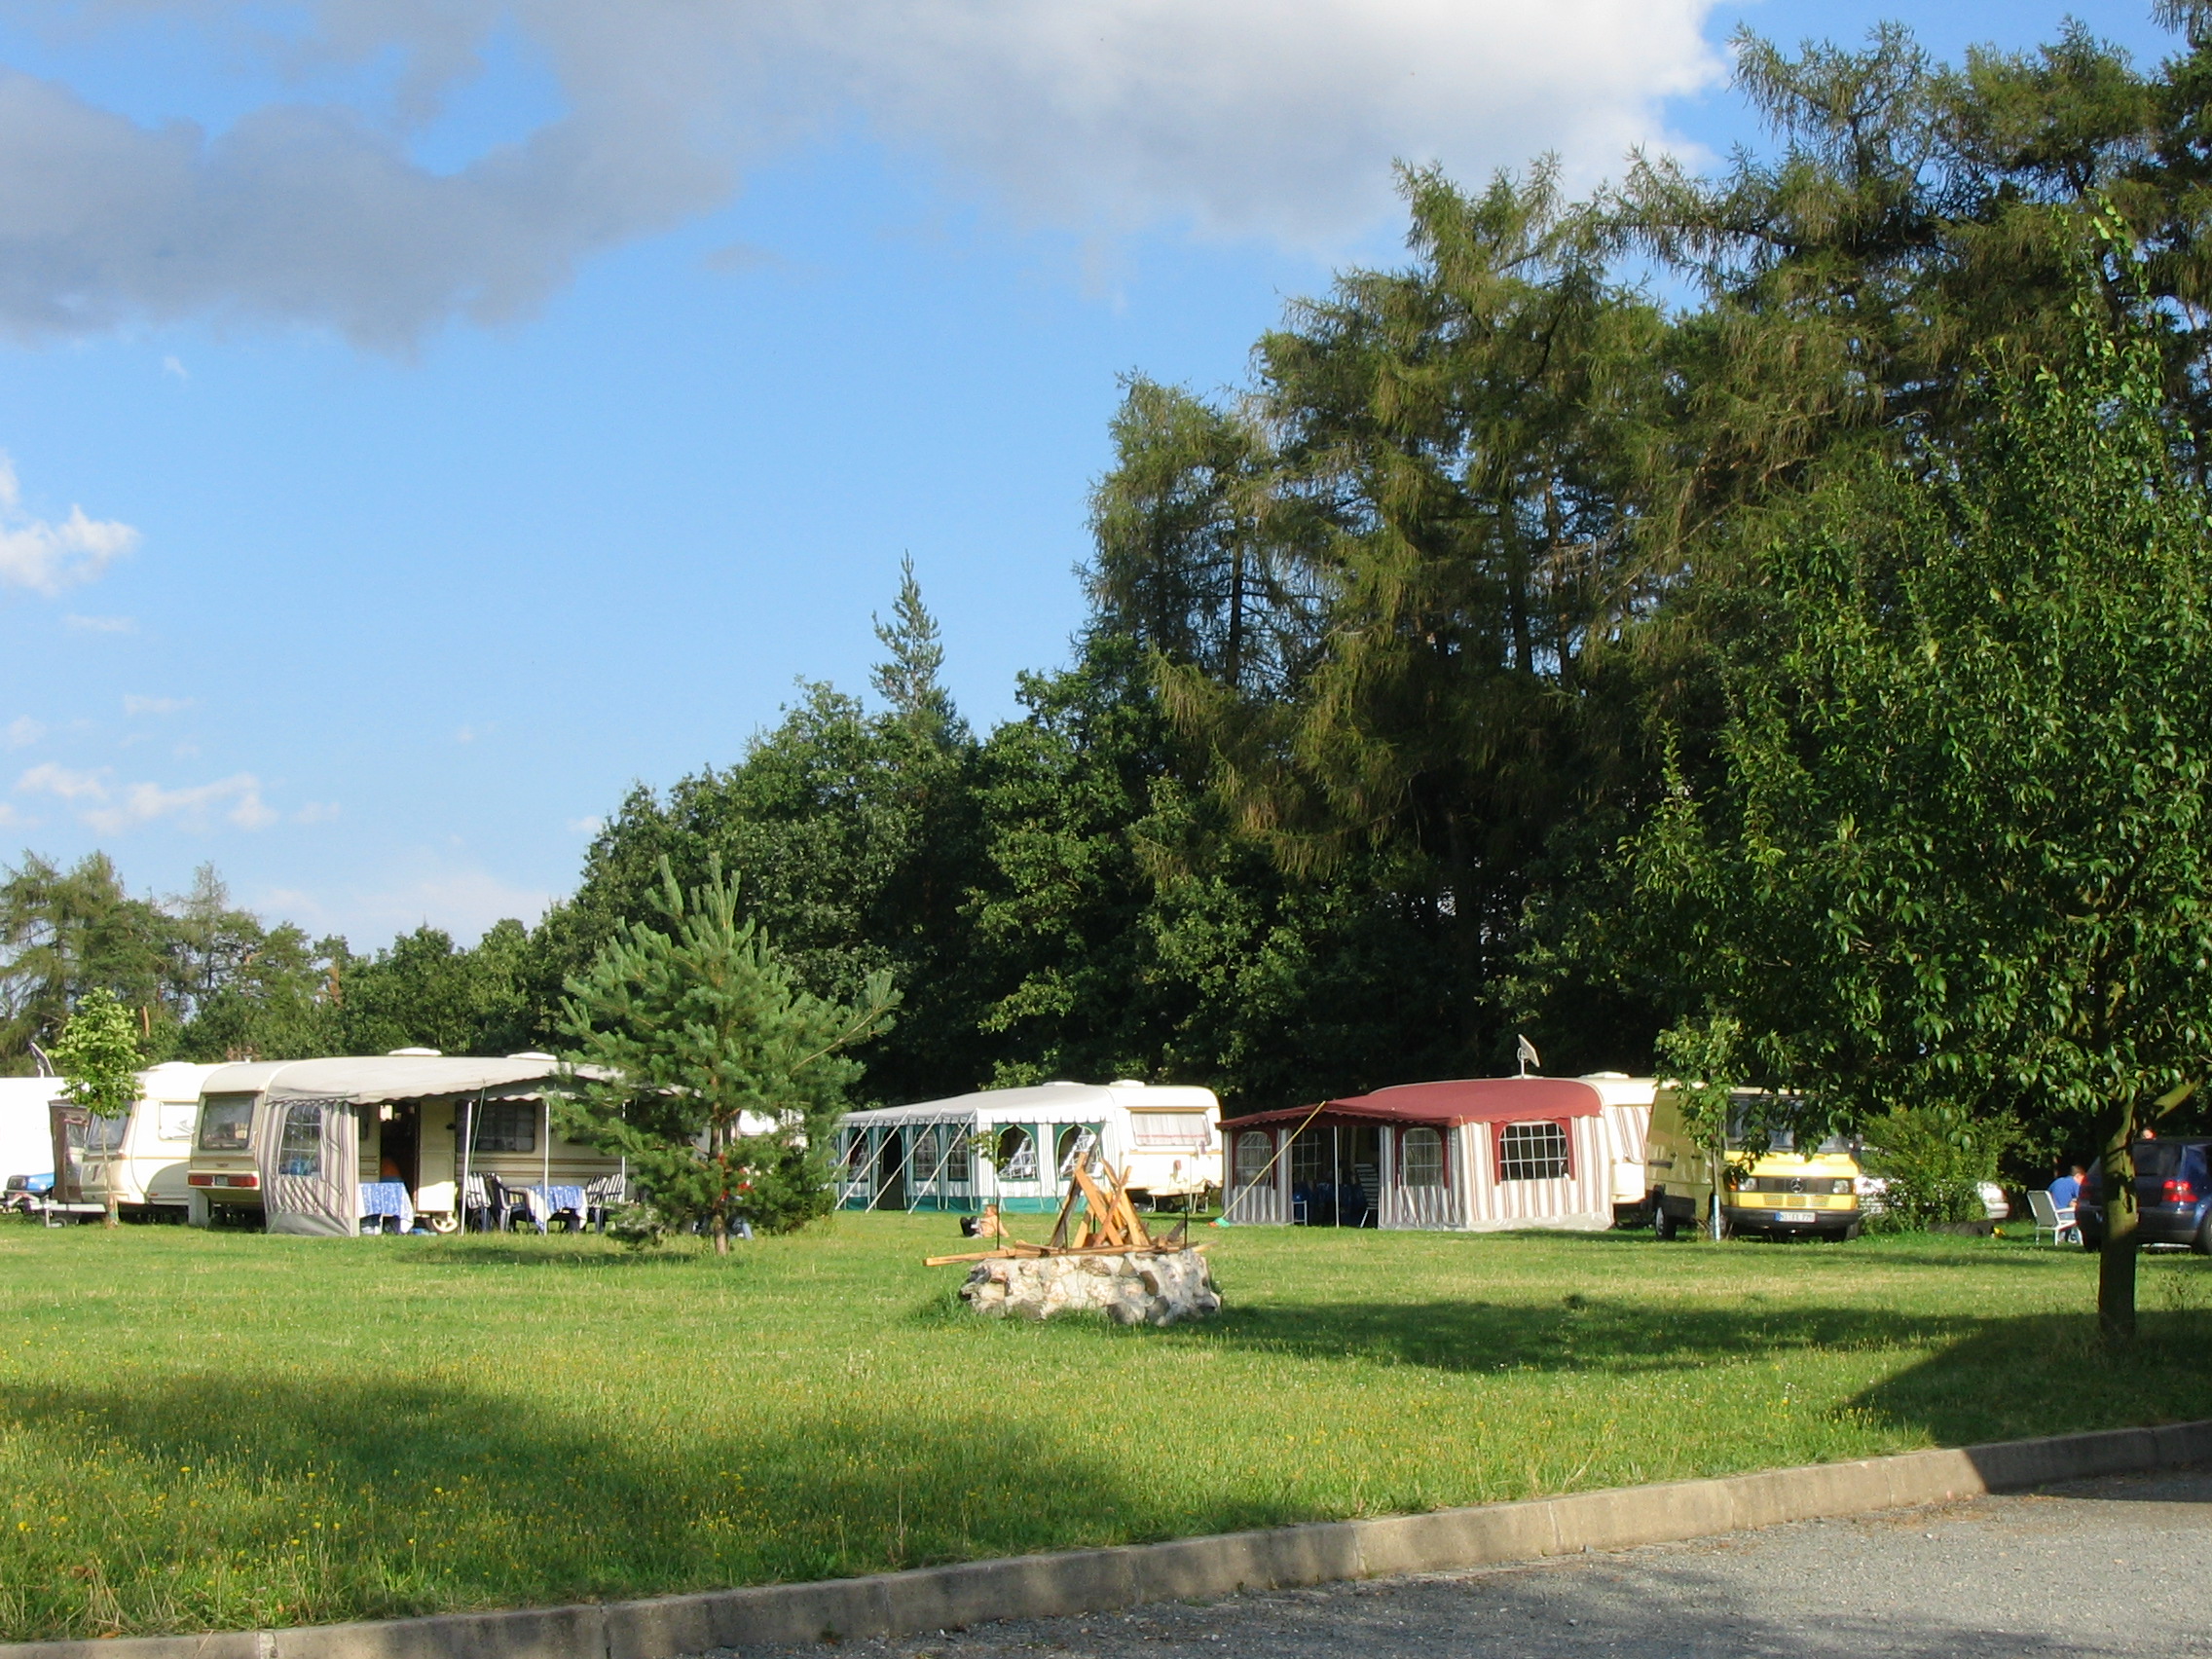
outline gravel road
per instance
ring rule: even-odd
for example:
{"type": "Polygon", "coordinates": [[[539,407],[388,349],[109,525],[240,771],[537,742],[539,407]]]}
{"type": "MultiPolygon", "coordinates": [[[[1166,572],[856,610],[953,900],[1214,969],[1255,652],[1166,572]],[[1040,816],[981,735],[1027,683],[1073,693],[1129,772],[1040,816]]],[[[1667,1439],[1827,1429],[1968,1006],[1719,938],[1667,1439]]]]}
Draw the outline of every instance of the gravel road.
{"type": "Polygon", "coordinates": [[[1091,1659],[1346,1659],[1404,1654],[1445,1659],[1601,1654],[1652,1659],[1809,1659],[1866,1655],[2024,1659],[2043,1654],[2212,1655],[2212,1469],[2188,1474],[2095,1481],[1945,1507],[1784,1526],[1754,1533],[1527,1566],[1241,1596],[1206,1605],[1165,1604],[1090,1617],[1000,1624],[941,1635],[794,1649],[747,1649],[743,1657],[1008,1659],[1052,1653],[1091,1659]],[[2125,1609],[2111,1629],[2093,1624],[2099,1609],[2125,1609]]]}

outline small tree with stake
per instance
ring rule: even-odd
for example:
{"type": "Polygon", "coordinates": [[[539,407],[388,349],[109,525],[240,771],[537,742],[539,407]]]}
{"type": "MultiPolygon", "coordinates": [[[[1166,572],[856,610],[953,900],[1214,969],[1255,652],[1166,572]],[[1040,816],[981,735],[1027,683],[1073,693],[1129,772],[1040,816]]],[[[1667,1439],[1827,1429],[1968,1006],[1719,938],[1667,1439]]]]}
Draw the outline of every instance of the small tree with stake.
{"type": "Polygon", "coordinates": [[[886,1029],[897,998],[886,974],[870,976],[856,1006],[837,1005],[803,991],[754,921],[739,916],[736,887],[713,860],[707,882],[685,894],[663,858],[656,903],[662,928],[625,921],[586,973],[567,980],[560,1029],[575,1044],[558,1113],[565,1134],[628,1160],[660,1214],[676,1224],[704,1224],[722,1256],[740,1220],[769,1232],[791,1231],[826,1213],[831,1201],[830,1143],[860,1064],[845,1051],[886,1029]]]}
{"type": "MultiPolygon", "coordinates": [[[[55,1043],[51,1057],[64,1082],[62,1097],[88,1111],[95,1121],[126,1119],[138,1098],[137,1071],[141,1060],[130,1015],[105,987],[94,987],[83,995],[55,1043]]],[[[104,1225],[119,1226],[119,1186],[116,1176],[116,1152],[107,1153],[104,1225]]]]}

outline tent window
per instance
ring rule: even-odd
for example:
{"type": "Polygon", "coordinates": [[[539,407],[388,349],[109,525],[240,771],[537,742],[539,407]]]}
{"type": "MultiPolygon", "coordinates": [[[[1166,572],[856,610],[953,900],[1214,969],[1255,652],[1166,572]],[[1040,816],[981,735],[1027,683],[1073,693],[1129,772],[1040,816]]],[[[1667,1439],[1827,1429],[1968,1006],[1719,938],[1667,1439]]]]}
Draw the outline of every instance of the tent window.
{"type": "Polygon", "coordinates": [[[1499,1180],[1504,1181],[1559,1179],[1570,1174],[1567,1137],[1564,1125],[1558,1123],[1529,1123],[1503,1124],[1498,1141],[1499,1180]]]}
{"type": "Polygon", "coordinates": [[[243,1151],[248,1146],[254,1103],[251,1096],[208,1099],[201,1113],[198,1145],[203,1151],[243,1151]]]}
{"type": "Polygon", "coordinates": [[[966,1184],[971,1181],[971,1153],[968,1132],[956,1126],[950,1126],[940,1131],[949,1139],[949,1146],[944,1156],[943,1178],[947,1183],[966,1184]]]}
{"type": "Polygon", "coordinates": [[[322,1172],[322,1125],[324,1109],[319,1103],[294,1102],[285,1110],[278,1158],[278,1173],[288,1176],[318,1177],[322,1172]]]}
{"type": "Polygon", "coordinates": [[[1008,1125],[999,1134],[996,1160],[1000,1178],[1010,1180],[1031,1180],[1037,1178],[1038,1166],[1035,1140],[1030,1130],[1022,1125],[1008,1125]]]}
{"type": "Polygon", "coordinates": [[[845,1161],[849,1170],[855,1174],[865,1174],[866,1170],[868,1138],[866,1130],[848,1131],[849,1139],[846,1147],[845,1161]]]}
{"type": "Polygon", "coordinates": [[[1312,1186],[1330,1178],[1332,1145],[1322,1134],[1309,1128],[1293,1138],[1290,1152],[1293,1183],[1297,1186],[1312,1186]]]}
{"type": "Polygon", "coordinates": [[[476,1112],[475,1150],[488,1153],[531,1153],[536,1150],[538,1109],[534,1102],[502,1101],[484,1103],[476,1112]]]}
{"type": "Polygon", "coordinates": [[[1442,1136],[1437,1129],[1429,1127],[1414,1127],[1406,1130],[1401,1143],[1403,1176],[1402,1185],[1411,1188],[1437,1188],[1444,1185],[1444,1152],[1442,1136]]]}
{"type": "Polygon", "coordinates": [[[1090,1146],[1096,1147],[1096,1133],[1088,1125],[1075,1124],[1062,1127],[1056,1139],[1056,1152],[1055,1170],[1063,1176],[1070,1172],[1077,1153],[1084,1146],[1086,1134],[1091,1135],[1090,1146]]]}
{"type": "Polygon", "coordinates": [[[1234,1159],[1236,1184],[1241,1187],[1256,1183],[1271,1161],[1273,1149],[1272,1136],[1266,1131],[1254,1129],[1241,1132],[1236,1139],[1234,1159]]]}

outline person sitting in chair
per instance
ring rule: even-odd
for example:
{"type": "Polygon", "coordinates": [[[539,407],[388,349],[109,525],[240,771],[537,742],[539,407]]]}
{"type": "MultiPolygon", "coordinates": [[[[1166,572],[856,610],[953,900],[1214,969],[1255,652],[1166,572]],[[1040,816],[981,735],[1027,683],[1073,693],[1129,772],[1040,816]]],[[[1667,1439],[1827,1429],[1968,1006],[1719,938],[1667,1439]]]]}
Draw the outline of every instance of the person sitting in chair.
{"type": "Polygon", "coordinates": [[[2071,1165],[2071,1173],[2062,1172],[2047,1189],[2053,1207],[2063,1214],[2072,1210],[2080,1195],[2085,1170],[2082,1164],[2071,1165]]]}

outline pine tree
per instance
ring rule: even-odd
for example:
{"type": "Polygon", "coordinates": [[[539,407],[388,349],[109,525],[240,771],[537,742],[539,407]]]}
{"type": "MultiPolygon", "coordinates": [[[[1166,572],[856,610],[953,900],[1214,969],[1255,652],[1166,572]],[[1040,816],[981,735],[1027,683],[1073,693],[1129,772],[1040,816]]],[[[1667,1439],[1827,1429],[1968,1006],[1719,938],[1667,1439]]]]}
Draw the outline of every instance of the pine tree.
{"type": "Polygon", "coordinates": [[[804,992],[755,920],[740,918],[736,887],[711,858],[707,881],[685,893],[664,858],[656,905],[667,931],[625,920],[586,973],[568,979],[561,1023],[577,1065],[559,1114],[565,1134],[629,1160],[661,1216],[680,1224],[704,1224],[722,1256],[740,1220],[770,1232],[791,1231],[826,1213],[832,1203],[830,1148],[848,1089],[863,1068],[844,1051],[885,1030],[897,1000],[887,972],[870,975],[856,1005],[840,1006],[804,992]]]}
{"type": "Polygon", "coordinates": [[[890,622],[874,617],[874,632],[890,656],[871,671],[870,683],[896,715],[929,737],[949,736],[958,719],[952,700],[939,679],[944,656],[939,625],[926,608],[910,555],[902,560],[902,580],[890,622]]]}

